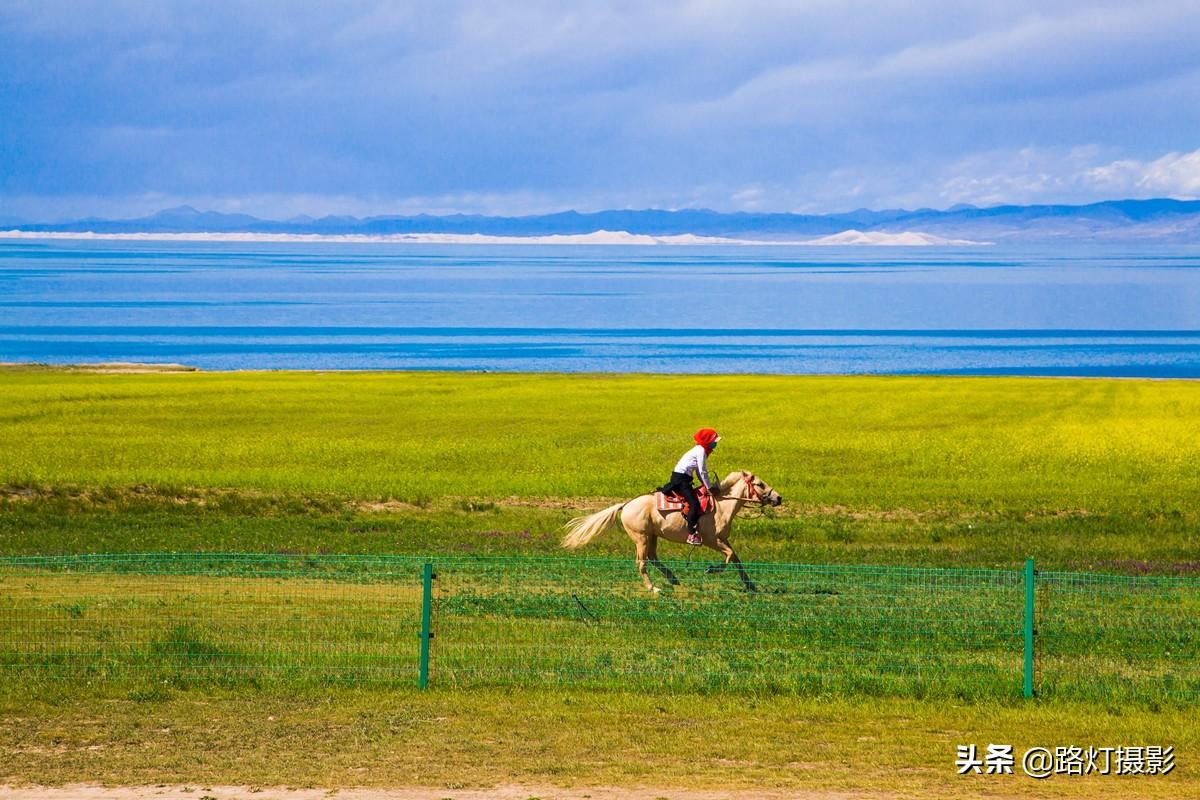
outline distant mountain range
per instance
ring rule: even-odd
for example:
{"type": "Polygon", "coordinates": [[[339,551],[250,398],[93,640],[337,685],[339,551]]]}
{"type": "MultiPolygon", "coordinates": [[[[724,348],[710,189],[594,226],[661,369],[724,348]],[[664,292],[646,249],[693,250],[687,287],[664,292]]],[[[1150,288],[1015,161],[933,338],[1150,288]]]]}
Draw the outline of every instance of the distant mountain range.
{"type": "Polygon", "coordinates": [[[1114,240],[1200,243],[1200,201],[1153,199],[1108,201],[1086,205],[1008,205],[982,208],[963,204],[944,210],[859,210],[846,213],[815,215],[784,213],[727,213],[708,210],[611,210],[589,213],[571,211],[529,216],[435,215],[354,217],[350,216],[299,217],[278,221],[241,214],[228,214],[180,206],[141,218],[117,220],[90,218],[48,225],[0,219],[1,227],[29,232],[158,233],[242,233],[350,235],[443,234],[503,236],[577,235],[609,230],[649,236],[685,235],[763,240],[781,240],[831,236],[848,231],[888,234],[919,232],[938,237],[984,241],[1114,240]]]}

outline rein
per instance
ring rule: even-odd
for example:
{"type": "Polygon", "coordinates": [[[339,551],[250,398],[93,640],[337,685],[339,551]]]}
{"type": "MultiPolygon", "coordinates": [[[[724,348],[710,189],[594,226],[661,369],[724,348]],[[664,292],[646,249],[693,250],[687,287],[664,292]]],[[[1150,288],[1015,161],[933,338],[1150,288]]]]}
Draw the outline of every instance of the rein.
{"type": "Polygon", "coordinates": [[[745,473],[743,479],[747,486],[749,491],[749,496],[746,500],[753,500],[758,502],[762,505],[765,505],[765,500],[754,485],[755,476],[751,473],[745,473]]]}

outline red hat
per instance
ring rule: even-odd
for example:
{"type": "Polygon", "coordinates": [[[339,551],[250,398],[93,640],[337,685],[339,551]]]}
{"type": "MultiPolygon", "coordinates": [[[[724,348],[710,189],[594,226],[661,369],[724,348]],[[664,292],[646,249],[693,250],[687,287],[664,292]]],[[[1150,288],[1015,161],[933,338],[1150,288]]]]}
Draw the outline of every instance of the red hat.
{"type": "Polygon", "coordinates": [[[708,428],[702,428],[695,433],[694,438],[695,442],[707,448],[714,443],[720,440],[721,438],[714,429],[708,428]]]}

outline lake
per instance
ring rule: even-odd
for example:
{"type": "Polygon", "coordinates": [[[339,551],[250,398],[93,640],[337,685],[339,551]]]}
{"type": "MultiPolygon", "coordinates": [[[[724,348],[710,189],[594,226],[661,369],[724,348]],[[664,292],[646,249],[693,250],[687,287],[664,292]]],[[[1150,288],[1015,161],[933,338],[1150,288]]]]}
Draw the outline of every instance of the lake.
{"type": "Polygon", "coordinates": [[[1200,247],[1089,246],[944,248],[684,247],[75,241],[0,240],[0,361],[63,363],[112,361],[179,362],[207,369],[376,369],[729,373],[900,373],[1200,377],[1200,247]]]}

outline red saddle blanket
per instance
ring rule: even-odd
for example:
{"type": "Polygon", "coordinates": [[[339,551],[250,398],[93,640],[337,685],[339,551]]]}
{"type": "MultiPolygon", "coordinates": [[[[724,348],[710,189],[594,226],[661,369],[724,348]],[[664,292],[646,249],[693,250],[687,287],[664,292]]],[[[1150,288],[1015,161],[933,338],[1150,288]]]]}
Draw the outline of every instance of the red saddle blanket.
{"type": "MultiPolygon", "coordinates": [[[[674,493],[668,494],[658,491],[655,495],[657,510],[663,513],[667,513],[675,511],[684,511],[688,503],[680,496],[674,493]]],[[[701,513],[705,514],[712,511],[714,503],[713,499],[704,487],[699,487],[696,492],[701,508],[701,513]]]]}

